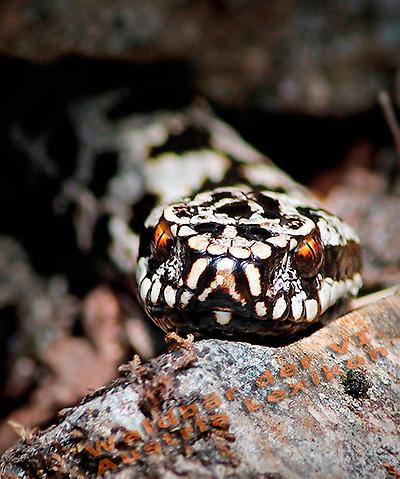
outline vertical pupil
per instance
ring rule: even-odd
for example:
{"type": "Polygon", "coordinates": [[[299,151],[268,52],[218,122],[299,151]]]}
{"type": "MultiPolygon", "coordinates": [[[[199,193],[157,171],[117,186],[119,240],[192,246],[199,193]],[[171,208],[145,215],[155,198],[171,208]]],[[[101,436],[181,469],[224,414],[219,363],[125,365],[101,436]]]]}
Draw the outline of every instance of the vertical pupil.
{"type": "Polygon", "coordinates": [[[322,255],[321,246],[315,238],[311,237],[312,238],[305,239],[299,246],[296,252],[295,263],[298,268],[306,277],[314,275],[317,271],[321,264],[322,259],[322,255]]]}
{"type": "Polygon", "coordinates": [[[311,254],[312,255],[314,262],[317,259],[317,257],[316,259],[317,254],[314,248],[315,244],[313,241],[311,242],[306,242],[306,247],[307,247],[309,252],[306,253],[307,255],[311,254]]]}
{"type": "Polygon", "coordinates": [[[172,238],[172,235],[168,224],[165,220],[161,220],[157,226],[154,233],[154,242],[156,250],[162,249],[166,249],[169,245],[172,238]]]}

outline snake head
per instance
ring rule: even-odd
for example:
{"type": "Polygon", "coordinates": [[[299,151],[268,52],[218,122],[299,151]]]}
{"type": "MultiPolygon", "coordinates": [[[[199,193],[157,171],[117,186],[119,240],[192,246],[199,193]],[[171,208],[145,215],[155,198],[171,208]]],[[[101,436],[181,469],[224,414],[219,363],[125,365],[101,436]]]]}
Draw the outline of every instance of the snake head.
{"type": "Polygon", "coordinates": [[[358,240],[351,228],[335,216],[313,205],[305,205],[302,201],[277,192],[255,190],[245,186],[216,188],[156,209],[150,214],[141,238],[137,274],[139,296],[149,316],[166,331],[193,332],[200,335],[249,333],[265,336],[297,331],[325,317],[357,293],[361,285],[361,255],[358,240]]]}

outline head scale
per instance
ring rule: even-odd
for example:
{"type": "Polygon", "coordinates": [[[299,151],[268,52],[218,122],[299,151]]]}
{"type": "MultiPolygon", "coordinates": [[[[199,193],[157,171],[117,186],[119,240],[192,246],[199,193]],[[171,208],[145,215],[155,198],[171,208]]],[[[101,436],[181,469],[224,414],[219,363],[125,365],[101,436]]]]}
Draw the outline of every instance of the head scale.
{"type": "Polygon", "coordinates": [[[220,331],[226,334],[243,332],[268,335],[301,329],[323,317],[326,313],[349,297],[356,294],[361,285],[360,273],[360,251],[357,239],[352,230],[339,219],[323,210],[308,207],[284,194],[267,191],[257,191],[244,186],[217,188],[154,210],[148,218],[141,240],[137,273],[139,295],[149,316],[164,329],[207,334],[220,331]]]}

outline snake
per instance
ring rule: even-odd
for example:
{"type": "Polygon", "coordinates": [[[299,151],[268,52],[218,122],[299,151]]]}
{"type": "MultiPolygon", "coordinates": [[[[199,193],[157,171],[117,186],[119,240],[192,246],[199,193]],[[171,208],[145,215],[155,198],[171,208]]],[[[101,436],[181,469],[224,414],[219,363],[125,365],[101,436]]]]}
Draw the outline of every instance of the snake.
{"type": "MultiPolygon", "coordinates": [[[[360,241],[353,229],[338,217],[322,208],[320,201],[305,187],[299,184],[263,154],[249,144],[231,127],[203,105],[194,105],[183,111],[168,111],[138,115],[121,122],[114,141],[120,151],[117,172],[109,181],[101,198],[95,201],[104,215],[111,259],[124,273],[136,278],[137,297],[146,314],[165,332],[191,333],[198,337],[221,336],[247,337],[289,336],[316,324],[323,324],[342,313],[362,286],[360,241]]],[[[75,192],[71,182],[64,189],[64,194],[87,199],[89,195],[75,192]]],[[[84,242],[84,229],[82,223],[79,227],[84,242]]]]}

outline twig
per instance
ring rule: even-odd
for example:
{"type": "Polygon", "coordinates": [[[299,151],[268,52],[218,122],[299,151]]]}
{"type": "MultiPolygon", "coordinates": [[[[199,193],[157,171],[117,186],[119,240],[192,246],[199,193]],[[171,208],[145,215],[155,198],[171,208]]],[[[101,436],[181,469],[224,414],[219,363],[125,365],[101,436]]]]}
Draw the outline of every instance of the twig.
{"type": "Polygon", "coordinates": [[[397,290],[399,290],[399,286],[393,286],[374,293],[369,294],[352,300],[349,307],[349,312],[372,304],[382,299],[390,296],[396,293],[397,290]]]}
{"type": "Polygon", "coordinates": [[[378,99],[384,114],[387,123],[393,138],[396,148],[398,154],[400,155],[400,129],[396,118],[391,99],[389,95],[386,91],[380,91],[378,95],[378,99]]]}

